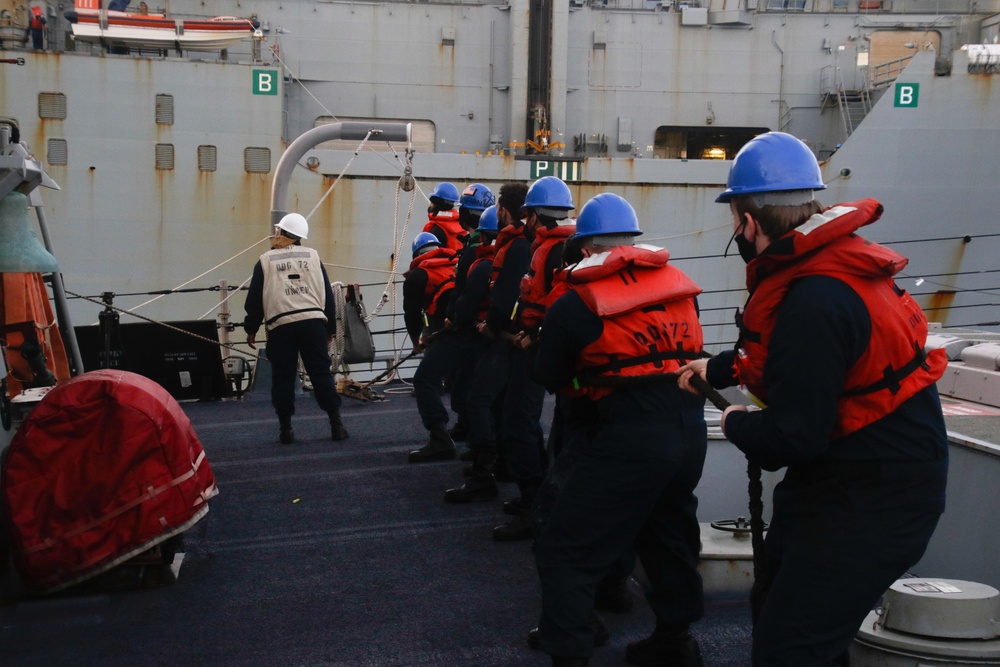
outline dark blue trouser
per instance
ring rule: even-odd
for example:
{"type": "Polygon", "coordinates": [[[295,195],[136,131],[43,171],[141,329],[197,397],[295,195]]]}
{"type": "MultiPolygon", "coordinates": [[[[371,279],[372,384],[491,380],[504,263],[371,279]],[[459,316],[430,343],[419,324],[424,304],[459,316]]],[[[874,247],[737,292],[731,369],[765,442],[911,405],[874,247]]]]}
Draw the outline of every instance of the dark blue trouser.
{"type": "Polygon", "coordinates": [[[773,518],[766,536],[765,582],[770,588],[753,632],[752,664],[756,667],[824,667],[847,664],[847,651],[864,618],[891,584],[920,559],[939,519],[939,509],[926,506],[879,507],[881,500],[899,492],[831,477],[809,485],[799,485],[792,494],[784,481],[775,488],[773,518]]]}
{"type": "MultiPolygon", "coordinates": [[[[452,332],[442,332],[437,338],[424,352],[413,378],[413,386],[418,409],[423,424],[428,430],[436,423],[449,423],[449,415],[441,399],[443,378],[463,365],[472,364],[483,347],[482,339],[456,334],[452,332]]],[[[452,388],[454,405],[455,391],[463,391],[458,383],[454,383],[452,388]]]]}
{"type": "Polygon", "coordinates": [[[503,402],[500,434],[504,444],[509,471],[518,483],[543,479],[547,465],[543,432],[540,422],[546,390],[528,376],[528,354],[520,347],[512,347],[508,352],[509,366],[507,388],[503,402]]]}
{"type": "Polygon", "coordinates": [[[301,356],[306,371],[312,383],[316,401],[321,409],[327,412],[338,409],[341,404],[341,399],[336,389],[331,368],[332,362],[328,352],[328,340],[325,321],[315,318],[285,324],[269,331],[266,352],[272,368],[272,384],[271,391],[272,405],[279,416],[292,416],[295,411],[295,385],[298,369],[298,357],[301,356]]]}
{"type": "MultiPolygon", "coordinates": [[[[582,429],[569,427],[566,423],[566,409],[559,410],[558,398],[568,398],[560,394],[557,398],[557,408],[553,423],[552,433],[558,431],[560,435],[560,445],[559,450],[547,472],[534,500],[531,515],[537,534],[541,533],[552,512],[559,493],[568,481],[573,470],[582,456],[586,455],[589,449],[589,440],[582,429]],[[557,428],[556,419],[561,422],[557,428]]],[[[608,575],[617,578],[626,578],[632,573],[635,563],[634,550],[628,549],[610,568],[608,575]]]]}
{"type": "Polygon", "coordinates": [[[703,614],[702,582],[696,566],[700,547],[700,530],[696,515],[697,500],[693,492],[700,478],[706,451],[706,427],[701,409],[677,413],[649,415],[649,419],[605,423],[590,440],[561,488],[536,544],[536,562],[542,587],[542,612],[539,626],[542,649],[551,655],[587,657],[593,653],[593,639],[587,621],[592,610],[596,585],[633,545],[653,585],[647,597],[658,621],[670,625],[697,621],[703,614]]]}
{"type": "Polygon", "coordinates": [[[507,384],[509,372],[508,352],[510,347],[507,341],[493,339],[486,344],[473,369],[466,399],[466,416],[469,430],[468,439],[469,448],[494,447],[496,443],[495,421],[493,415],[493,404],[503,392],[507,384]]]}

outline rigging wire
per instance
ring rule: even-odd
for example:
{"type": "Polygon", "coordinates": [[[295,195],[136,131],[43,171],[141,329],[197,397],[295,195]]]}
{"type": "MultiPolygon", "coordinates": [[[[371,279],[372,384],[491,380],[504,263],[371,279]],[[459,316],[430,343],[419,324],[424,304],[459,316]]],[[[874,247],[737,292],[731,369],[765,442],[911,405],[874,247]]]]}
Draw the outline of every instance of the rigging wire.
{"type": "Polygon", "coordinates": [[[131,310],[136,310],[156,301],[167,295],[175,292],[180,289],[214,271],[222,266],[246,253],[262,243],[271,239],[269,235],[258,241],[257,242],[199,275],[183,283],[177,287],[136,306],[131,310]]]}
{"type": "Polygon", "coordinates": [[[959,240],[968,243],[977,238],[989,238],[1000,237],[1000,233],[989,233],[991,234],[968,235],[964,235],[952,237],[943,237],[920,239],[913,239],[893,241],[884,241],[878,243],[881,245],[913,244],[918,243],[944,241],[952,241],[959,240]]]}

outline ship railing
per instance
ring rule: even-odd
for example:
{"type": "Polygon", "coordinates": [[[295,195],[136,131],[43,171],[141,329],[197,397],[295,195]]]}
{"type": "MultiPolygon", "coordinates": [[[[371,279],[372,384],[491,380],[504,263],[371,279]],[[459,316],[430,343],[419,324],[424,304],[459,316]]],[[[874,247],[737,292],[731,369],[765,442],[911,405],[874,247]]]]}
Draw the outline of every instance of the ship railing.
{"type": "Polygon", "coordinates": [[[869,66],[868,75],[867,88],[872,91],[880,90],[889,86],[896,80],[913,58],[912,54],[901,58],[876,65],[869,66]]]}
{"type": "MultiPolygon", "coordinates": [[[[970,13],[970,9],[955,0],[854,0],[568,0],[571,11],[588,7],[595,10],[641,12],[680,12],[689,8],[705,8],[712,12],[727,13],[734,10],[759,13],[855,13],[862,15],[924,14],[940,16],[970,13]]],[[[991,15],[996,12],[997,0],[989,0],[971,10],[972,14],[991,15]]],[[[458,0],[457,4],[491,4],[474,0],[458,0]]],[[[413,0],[388,0],[394,2],[409,3],[413,0]]],[[[449,3],[456,0],[432,0],[436,2],[449,3]]]]}

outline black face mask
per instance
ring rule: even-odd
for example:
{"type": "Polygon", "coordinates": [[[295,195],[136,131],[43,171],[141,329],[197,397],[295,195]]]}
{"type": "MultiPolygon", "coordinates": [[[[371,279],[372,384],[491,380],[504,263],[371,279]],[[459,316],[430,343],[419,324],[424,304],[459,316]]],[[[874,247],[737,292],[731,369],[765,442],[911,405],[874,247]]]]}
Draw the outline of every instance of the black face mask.
{"type": "Polygon", "coordinates": [[[758,256],[757,250],[755,244],[746,239],[742,234],[733,237],[736,243],[741,257],[745,263],[749,263],[758,256]]]}
{"type": "Polygon", "coordinates": [[[740,255],[744,262],[748,263],[757,257],[757,252],[755,244],[746,239],[742,233],[745,228],[746,223],[744,222],[739,229],[735,231],[724,253],[724,257],[728,255],[728,251],[731,244],[735,241],[740,255]]]}

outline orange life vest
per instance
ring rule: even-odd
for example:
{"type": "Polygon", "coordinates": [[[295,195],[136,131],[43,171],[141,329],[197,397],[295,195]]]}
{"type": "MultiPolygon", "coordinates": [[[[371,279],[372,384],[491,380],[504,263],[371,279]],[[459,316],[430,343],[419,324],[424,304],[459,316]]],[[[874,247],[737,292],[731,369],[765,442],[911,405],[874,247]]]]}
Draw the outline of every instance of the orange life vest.
{"type": "Polygon", "coordinates": [[[839,438],[858,430],[893,412],[899,405],[940,378],[947,364],[944,350],[924,351],[928,327],[924,313],[908,293],[898,288],[892,277],[906,266],[908,259],[891,250],[855,235],[857,229],[878,220],[883,207],[872,198],[840,204],[813,216],[803,224],[774,242],[782,252],[769,252],[751,261],[747,267],[749,298],[742,318],[741,351],[737,356],[736,369],[739,379],[755,397],[767,403],[764,375],[768,347],[783,299],[793,281],[807,275],[823,275],[841,280],[857,293],[864,303],[871,319],[871,338],[865,351],[848,371],[843,392],[838,401],[838,416],[833,437],[839,438]]]}
{"type": "MultiPolygon", "coordinates": [[[[471,275],[474,269],[482,262],[492,262],[496,254],[498,248],[495,242],[488,245],[481,245],[476,246],[476,258],[470,265],[466,276],[471,275]]],[[[476,317],[476,321],[485,321],[490,301],[488,294],[478,306],[476,317]]]]}
{"type": "Polygon", "coordinates": [[[410,262],[410,271],[419,268],[424,270],[428,277],[425,287],[422,306],[424,311],[428,316],[432,316],[436,313],[441,296],[454,286],[456,268],[458,257],[453,250],[441,247],[419,255],[410,262]]]}
{"type": "Polygon", "coordinates": [[[39,30],[44,29],[46,22],[43,16],[41,7],[37,6],[31,8],[30,28],[34,30],[39,30]]]}
{"type": "Polygon", "coordinates": [[[589,257],[572,267],[565,276],[570,288],[579,295],[590,310],[603,320],[602,335],[582,350],[577,362],[577,380],[583,393],[597,401],[613,392],[613,387],[587,384],[590,378],[640,377],[674,372],[685,363],[700,356],[703,348],[703,336],[693,299],[702,289],[680,270],[668,264],[668,250],[649,245],[617,246],[610,251],[589,257]]]}
{"type": "Polygon", "coordinates": [[[514,240],[519,238],[523,238],[525,229],[523,225],[518,226],[508,225],[500,231],[494,244],[497,248],[493,259],[490,282],[491,288],[496,280],[502,269],[506,254],[514,240]]]}
{"type": "Polygon", "coordinates": [[[470,265],[466,275],[471,274],[474,268],[480,263],[484,261],[492,262],[496,254],[498,247],[495,242],[488,245],[479,244],[476,248],[476,258],[470,265]]]}
{"type": "Polygon", "coordinates": [[[458,210],[451,209],[428,214],[428,221],[424,226],[423,231],[433,233],[435,227],[440,228],[446,234],[446,242],[445,247],[454,251],[458,251],[465,247],[465,241],[468,236],[468,231],[459,224],[459,214],[458,210]]]}
{"type": "Polygon", "coordinates": [[[532,256],[529,270],[522,279],[520,289],[520,296],[518,308],[518,315],[524,328],[531,329],[540,325],[547,308],[554,300],[551,290],[552,284],[552,276],[547,276],[545,270],[551,252],[575,232],[575,224],[556,225],[551,229],[540,226],[536,228],[536,238],[532,245],[532,256]]]}

